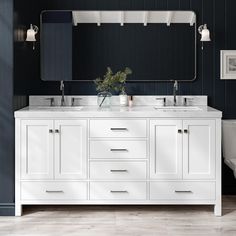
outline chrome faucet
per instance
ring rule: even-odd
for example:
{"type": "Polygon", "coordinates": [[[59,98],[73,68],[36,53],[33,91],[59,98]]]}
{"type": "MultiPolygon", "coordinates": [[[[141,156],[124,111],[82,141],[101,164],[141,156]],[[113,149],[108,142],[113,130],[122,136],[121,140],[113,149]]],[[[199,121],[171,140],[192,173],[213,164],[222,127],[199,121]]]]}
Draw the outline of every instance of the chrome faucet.
{"type": "Polygon", "coordinates": [[[60,83],[60,91],[62,92],[61,101],[61,106],[65,106],[65,96],[64,87],[64,83],[62,80],[60,83]]]}
{"type": "Polygon", "coordinates": [[[177,101],[176,96],[178,89],[178,82],[176,79],[174,82],[173,89],[174,103],[173,105],[176,106],[177,105],[177,101]]]}

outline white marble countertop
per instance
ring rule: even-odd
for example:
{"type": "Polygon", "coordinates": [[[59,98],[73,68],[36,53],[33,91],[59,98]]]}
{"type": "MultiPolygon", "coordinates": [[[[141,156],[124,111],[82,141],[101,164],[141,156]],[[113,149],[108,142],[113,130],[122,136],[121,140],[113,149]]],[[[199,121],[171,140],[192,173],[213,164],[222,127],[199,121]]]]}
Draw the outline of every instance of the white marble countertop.
{"type": "Polygon", "coordinates": [[[195,106],[196,110],[191,110],[188,105],[186,109],[183,107],[179,107],[173,108],[161,106],[152,106],[135,106],[129,107],[113,106],[110,108],[100,108],[97,106],[66,107],[60,107],[38,106],[32,106],[26,107],[15,112],[14,114],[16,118],[104,118],[108,117],[115,118],[130,118],[157,118],[161,117],[184,118],[222,118],[222,112],[211,107],[207,106],[195,106]],[[157,107],[159,109],[154,109],[157,107]]]}

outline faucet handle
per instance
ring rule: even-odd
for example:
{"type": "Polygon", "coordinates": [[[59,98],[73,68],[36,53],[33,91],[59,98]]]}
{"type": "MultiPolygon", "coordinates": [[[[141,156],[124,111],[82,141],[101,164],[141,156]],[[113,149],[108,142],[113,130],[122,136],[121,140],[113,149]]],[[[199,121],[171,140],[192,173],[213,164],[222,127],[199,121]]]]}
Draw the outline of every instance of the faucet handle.
{"type": "Polygon", "coordinates": [[[163,100],[163,106],[166,106],[166,98],[164,97],[160,98],[156,98],[156,100],[163,100]]]}
{"type": "Polygon", "coordinates": [[[52,97],[48,98],[45,98],[45,100],[49,100],[50,102],[50,106],[54,106],[55,104],[55,99],[52,97]]]}
{"type": "Polygon", "coordinates": [[[189,101],[193,101],[195,99],[191,97],[184,97],[184,106],[187,106],[189,101]]]}
{"type": "Polygon", "coordinates": [[[75,101],[78,100],[82,100],[82,98],[80,98],[72,97],[71,100],[71,106],[74,106],[75,105],[75,101]]]}

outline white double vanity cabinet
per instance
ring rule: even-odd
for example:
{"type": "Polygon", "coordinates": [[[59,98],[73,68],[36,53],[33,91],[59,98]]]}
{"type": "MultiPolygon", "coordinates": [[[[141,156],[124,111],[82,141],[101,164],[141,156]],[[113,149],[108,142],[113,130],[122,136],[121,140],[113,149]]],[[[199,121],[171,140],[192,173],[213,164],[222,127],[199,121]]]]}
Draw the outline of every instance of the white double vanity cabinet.
{"type": "Polygon", "coordinates": [[[221,216],[221,112],[207,106],[207,98],[203,96],[193,97],[190,105],[173,107],[160,105],[154,96],[136,96],[134,100],[134,106],[130,108],[115,105],[110,108],[99,109],[96,105],[96,98],[81,97],[80,107],[50,107],[45,97],[30,97],[30,106],[15,112],[16,132],[16,216],[22,215],[22,205],[83,204],[116,204],[120,205],[131,204],[153,205],[158,204],[185,204],[214,205],[215,215],[221,216]]]}

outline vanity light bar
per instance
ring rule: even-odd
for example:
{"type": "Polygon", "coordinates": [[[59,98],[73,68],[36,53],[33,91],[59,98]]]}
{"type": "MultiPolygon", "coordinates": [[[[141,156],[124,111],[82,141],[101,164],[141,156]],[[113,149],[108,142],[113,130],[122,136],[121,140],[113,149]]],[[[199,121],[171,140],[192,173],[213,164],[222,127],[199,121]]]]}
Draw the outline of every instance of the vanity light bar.
{"type": "Polygon", "coordinates": [[[190,24],[192,27],[196,22],[196,16],[194,12],[190,11],[72,11],[73,18],[73,22],[75,26],[79,24],[86,23],[95,23],[99,26],[105,23],[119,23],[122,27],[126,23],[141,23],[145,25],[152,23],[163,23],[169,26],[173,23],[183,23],[190,24]]]}

